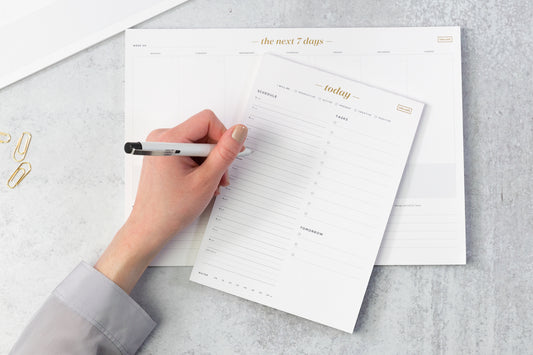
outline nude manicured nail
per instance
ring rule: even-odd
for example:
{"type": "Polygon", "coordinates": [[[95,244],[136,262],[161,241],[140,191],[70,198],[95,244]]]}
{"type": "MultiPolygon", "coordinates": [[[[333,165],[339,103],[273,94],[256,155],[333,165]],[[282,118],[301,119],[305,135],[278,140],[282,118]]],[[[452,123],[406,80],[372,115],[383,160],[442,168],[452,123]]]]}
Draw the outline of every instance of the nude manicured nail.
{"type": "Polygon", "coordinates": [[[238,142],[241,143],[243,143],[247,136],[247,134],[248,130],[246,126],[242,125],[237,125],[234,129],[232,133],[232,138],[238,142]]]}

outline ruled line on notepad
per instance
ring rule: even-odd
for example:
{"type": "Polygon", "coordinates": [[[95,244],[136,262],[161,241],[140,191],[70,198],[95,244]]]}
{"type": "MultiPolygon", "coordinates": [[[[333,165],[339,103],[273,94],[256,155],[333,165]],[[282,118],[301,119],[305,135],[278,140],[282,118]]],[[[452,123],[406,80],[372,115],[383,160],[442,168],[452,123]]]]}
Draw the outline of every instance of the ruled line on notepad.
{"type": "MultiPolygon", "coordinates": [[[[234,223],[245,227],[254,229],[262,233],[264,233],[286,240],[291,240],[291,238],[274,233],[271,231],[267,231],[256,226],[253,226],[249,224],[243,223],[239,221],[229,218],[223,214],[221,215],[222,219],[223,217],[225,221],[229,221],[230,223],[234,223]]],[[[291,230],[294,228],[286,227],[287,229],[291,230]]]]}
{"type": "MultiPolygon", "coordinates": [[[[283,191],[283,190],[276,189],[269,185],[262,184],[258,183],[255,181],[247,179],[241,175],[237,176],[233,175],[231,176],[232,180],[246,181],[251,183],[255,186],[259,186],[270,189],[270,190],[286,194],[287,195],[300,199],[302,198],[302,195],[297,196],[297,195],[283,191]]],[[[273,185],[279,187],[280,183],[287,184],[292,186],[296,185],[283,180],[279,180],[279,184],[273,185]]],[[[298,188],[305,189],[301,185],[297,185],[298,188]]],[[[263,177],[269,178],[270,177],[264,174],[263,173],[263,177]]],[[[244,168],[239,168],[242,169],[244,168]]],[[[294,192],[297,193],[299,192],[294,192]]]]}
{"type": "Polygon", "coordinates": [[[272,142],[267,140],[256,137],[250,136],[248,137],[247,138],[247,143],[249,139],[255,140],[261,142],[264,144],[267,144],[274,148],[275,150],[280,149],[286,152],[287,151],[312,158],[316,156],[316,154],[309,154],[303,153],[300,149],[300,151],[293,149],[289,148],[286,144],[281,146],[281,145],[272,142]]]}
{"type": "MultiPolygon", "coordinates": [[[[344,220],[348,220],[347,216],[341,217],[340,216],[337,210],[337,212],[333,212],[327,209],[322,208],[315,205],[313,209],[322,213],[322,214],[326,214],[331,216],[334,218],[339,218],[344,220]]],[[[356,220],[356,224],[366,226],[373,229],[376,226],[367,223],[365,219],[365,221],[361,220],[356,220]]],[[[362,218],[375,217],[373,214],[365,213],[366,212],[356,211],[360,214],[365,216],[367,216],[362,218]]],[[[352,222],[354,221],[354,218],[351,218],[352,222]]]]}
{"type": "MultiPolygon", "coordinates": [[[[345,254],[351,257],[355,257],[354,253],[348,251],[332,245],[334,243],[328,243],[323,241],[319,241],[311,237],[309,237],[301,235],[298,240],[299,245],[302,241],[310,243],[319,245],[324,248],[330,249],[336,252],[345,254]]],[[[330,237],[327,240],[331,241],[330,237]]]]}
{"type": "MultiPolygon", "coordinates": [[[[292,205],[285,202],[280,201],[279,198],[277,199],[270,198],[256,192],[248,191],[250,190],[242,189],[239,184],[239,187],[235,186],[231,186],[230,190],[235,190],[244,192],[246,194],[256,196],[260,198],[275,202],[295,209],[299,209],[299,207],[297,206],[292,205]]],[[[259,202],[261,201],[256,201],[259,202]]]]}
{"type": "MultiPolygon", "coordinates": [[[[354,142],[351,140],[339,137],[335,137],[335,140],[339,140],[343,141],[343,143],[347,144],[352,145],[358,148],[362,148],[376,152],[382,154],[387,157],[396,158],[396,156],[394,153],[380,149],[379,149],[375,147],[360,143],[361,142],[354,142]]],[[[357,148],[353,150],[357,151],[357,148]]]]}
{"type": "Polygon", "coordinates": [[[313,199],[314,199],[322,201],[327,204],[332,204],[337,206],[343,208],[343,210],[348,212],[352,211],[367,215],[372,215],[368,213],[352,207],[349,205],[344,204],[334,200],[320,197],[316,196],[318,195],[313,195],[313,199]]]}
{"type": "Polygon", "coordinates": [[[385,182],[379,181],[379,182],[374,178],[368,177],[364,177],[360,175],[355,175],[351,173],[339,169],[333,168],[331,166],[324,164],[324,167],[328,169],[324,170],[328,173],[334,172],[337,175],[341,175],[349,177],[351,179],[355,179],[362,180],[375,186],[385,187],[386,185],[385,186],[386,180],[385,182]]]}
{"type": "Polygon", "coordinates": [[[310,169],[311,169],[315,168],[311,166],[300,162],[293,161],[289,159],[272,154],[266,153],[253,147],[248,147],[254,152],[254,156],[261,155],[265,155],[269,157],[265,158],[260,158],[263,160],[261,161],[266,161],[273,164],[284,164],[279,161],[280,160],[293,164],[297,165],[297,169],[305,168],[310,169]],[[277,160],[273,160],[272,157],[276,159],[279,159],[277,160]]]}
{"type": "Polygon", "coordinates": [[[266,163],[262,161],[257,160],[249,157],[247,157],[247,161],[250,161],[258,163],[259,165],[263,165],[268,166],[275,169],[289,173],[293,175],[301,177],[307,179],[309,179],[309,176],[297,173],[293,171],[286,169],[280,167],[275,165],[266,163]]]}
{"type": "MultiPolygon", "coordinates": [[[[222,208],[233,211],[234,213],[238,213],[244,215],[261,220],[262,216],[252,214],[240,211],[240,210],[227,206],[225,206],[222,208]]],[[[269,223],[275,225],[279,225],[277,224],[283,222],[281,221],[277,221],[276,223],[265,220],[262,220],[263,224],[264,222],[269,223]]]]}
{"type": "MultiPolygon", "coordinates": [[[[304,134],[309,136],[318,138],[322,138],[321,132],[312,131],[312,133],[309,132],[309,129],[302,130],[301,124],[300,123],[300,127],[295,127],[291,125],[277,123],[276,126],[279,126],[298,132],[298,134],[304,134]]],[[[257,119],[271,123],[275,123],[275,121],[262,116],[254,115],[250,115],[249,117],[253,119],[257,119]]],[[[273,126],[268,126],[271,127],[273,126]]]]}
{"type": "Polygon", "coordinates": [[[235,201],[254,207],[283,217],[290,219],[297,219],[293,216],[290,216],[286,214],[275,211],[265,207],[256,205],[252,203],[232,197],[226,197],[227,200],[231,199],[231,201],[235,201]]]}
{"type": "Polygon", "coordinates": [[[322,193],[330,198],[340,199],[347,200],[351,203],[360,202],[368,206],[379,207],[373,200],[362,199],[359,190],[357,194],[352,191],[345,190],[341,191],[324,186],[324,184],[316,184],[320,188],[316,190],[314,196],[317,197],[322,193]]]}
{"type": "Polygon", "coordinates": [[[287,250],[287,247],[275,244],[269,243],[263,240],[261,240],[254,238],[249,235],[237,232],[234,231],[223,227],[217,226],[212,229],[214,230],[227,232],[220,235],[225,236],[234,236],[236,235],[265,245],[283,250],[287,250]]]}
{"type": "Polygon", "coordinates": [[[328,151],[333,150],[336,152],[332,153],[338,160],[342,160],[339,157],[355,158],[359,159],[363,159],[367,162],[371,164],[381,166],[386,168],[390,166],[391,163],[394,163],[394,160],[389,158],[378,160],[372,159],[367,155],[363,154],[359,151],[351,151],[349,155],[345,149],[338,147],[334,145],[328,145],[328,151]]]}
{"type": "MultiPolygon", "coordinates": [[[[344,267],[351,267],[359,269],[361,268],[358,265],[354,264],[349,261],[345,260],[342,260],[331,255],[324,253],[323,250],[313,250],[302,247],[299,243],[296,249],[296,252],[300,252],[302,251],[307,253],[312,254],[317,258],[321,258],[329,260],[326,262],[331,265],[336,263],[344,265],[344,267]]],[[[354,258],[352,254],[352,262],[354,258]]]]}
{"type": "Polygon", "coordinates": [[[278,133],[253,124],[253,125],[248,123],[247,125],[249,129],[255,129],[260,131],[263,136],[266,132],[267,134],[283,138],[284,139],[291,142],[295,142],[312,148],[316,150],[317,149],[316,145],[308,142],[305,137],[298,136],[296,137],[301,139],[295,139],[293,135],[289,137],[278,133]]]}
{"type": "MultiPolygon", "coordinates": [[[[207,250],[211,249],[216,252],[226,254],[231,256],[235,258],[242,259],[252,263],[255,263],[264,267],[269,268],[275,271],[280,271],[280,269],[273,266],[257,262],[258,259],[251,259],[243,257],[243,256],[228,252],[229,251],[219,249],[211,246],[210,245],[207,249],[207,250]]],[[[262,259],[259,260],[263,261],[262,259]]]]}
{"type": "Polygon", "coordinates": [[[306,164],[313,162],[305,161],[301,161],[303,160],[297,161],[293,160],[286,157],[287,155],[285,154],[281,156],[273,153],[279,153],[279,152],[268,149],[269,152],[265,151],[265,149],[261,149],[256,145],[247,145],[247,148],[251,149],[254,153],[255,154],[259,153],[260,155],[264,155],[288,162],[302,166],[312,169],[313,167],[306,164]]]}
{"type": "Polygon", "coordinates": [[[359,187],[354,184],[353,185],[347,184],[349,183],[345,181],[341,181],[331,177],[321,174],[319,179],[325,179],[337,184],[342,184],[344,189],[349,189],[364,193],[370,196],[372,196],[378,198],[382,197],[383,196],[373,191],[370,191],[366,189],[363,189],[359,187]]]}
{"type": "MultiPolygon", "coordinates": [[[[305,123],[311,125],[317,126],[321,128],[325,128],[328,126],[316,122],[321,122],[321,120],[312,120],[314,121],[307,120],[294,116],[295,113],[288,114],[280,111],[274,110],[271,108],[256,104],[255,103],[252,107],[253,110],[255,105],[256,106],[262,109],[280,114],[288,118],[297,120],[305,123]]],[[[270,106],[275,107],[282,110],[290,112],[290,111],[287,110],[275,105],[271,103],[270,106]]]]}
{"type": "Polygon", "coordinates": [[[221,242],[233,245],[239,248],[245,249],[252,252],[266,256],[276,260],[283,261],[284,259],[270,254],[247,247],[237,243],[222,239],[218,239],[215,237],[211,236],[211,237],[210,241],[221,242]]]}
{"type": "Polygon", "coordinates": [[[395,148],[399,146],[398,144],[385,139],[369,135],[361,132],[361,130],[359,129],[350,128],[350,127],[346,125],[341,125],[343,126],[337,126],[338,130],[336,133],[336,136],[343,139],[346,140],[348,139],[344,137],[342,137],[343,132],[348,132],[351,134],[359,136],[364,137],[375,142],[382,143],[384,143],[391,146],[391,147],[395,147],[395,148]],[[340,135],[342,136],[340,137],[338,136],[340,135]]]}
{"type": "Polygon", "coordinates": [[[382,170],[372,169],[367,166],[361,165],[363,164],[358,164],[354,162],[348,161],[344,159],[341,159],[334,155],[334,156],[329,157],[329,161],[339,162],[344,166],[350,166],[374,173],[380,175],[388,177],[391,177],[391,175],[387,173],[382,170]]]}

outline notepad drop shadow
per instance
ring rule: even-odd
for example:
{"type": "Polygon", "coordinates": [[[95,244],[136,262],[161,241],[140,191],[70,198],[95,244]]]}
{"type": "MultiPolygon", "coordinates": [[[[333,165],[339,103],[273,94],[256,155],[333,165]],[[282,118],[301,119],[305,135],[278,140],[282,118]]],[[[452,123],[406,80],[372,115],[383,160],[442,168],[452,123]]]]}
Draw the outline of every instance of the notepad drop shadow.
{"type": "Polygon", "coordinates": [[[376,279],[379,279],[378,275],[380,272],[381,266],[374,266],[365,293],[354,328],[352,334],[357,333],[365,324],[369,324],[369,315],[372,314],[372,310],[368,310],[369,306],[372,309],[377,291],[376,290],[376,279]]]}

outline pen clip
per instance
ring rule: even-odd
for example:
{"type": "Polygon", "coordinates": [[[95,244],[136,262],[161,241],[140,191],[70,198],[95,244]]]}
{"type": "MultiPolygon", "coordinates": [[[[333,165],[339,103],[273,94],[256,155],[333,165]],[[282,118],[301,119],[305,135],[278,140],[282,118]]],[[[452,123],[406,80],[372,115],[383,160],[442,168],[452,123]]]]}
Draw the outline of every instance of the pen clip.
{"type": "Polygon", "coordinates": [[[131,153],[133,155],[155,156],[170,156],[179,155],[180,151],[181,150],[151,150],[133,149],[131,153]]]}

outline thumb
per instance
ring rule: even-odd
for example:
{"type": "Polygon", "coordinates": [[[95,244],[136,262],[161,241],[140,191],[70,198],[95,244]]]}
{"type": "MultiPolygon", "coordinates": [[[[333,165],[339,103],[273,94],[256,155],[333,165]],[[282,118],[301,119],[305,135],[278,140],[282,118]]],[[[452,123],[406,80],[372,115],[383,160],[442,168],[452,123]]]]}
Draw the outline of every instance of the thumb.
{"type": "Polygon", "coordinates": [[[198,169],[200,174],[210,180],[214,180],[218,183],[227,169],[235,159],[242,148],[247,135],[248,130],[246,126],[240,124],[234,126],[225,132],[218,142],[216,146],[206,159],[198,169]]]}

